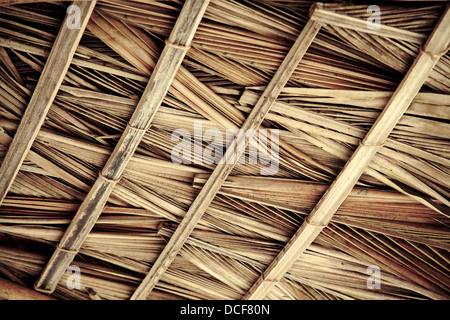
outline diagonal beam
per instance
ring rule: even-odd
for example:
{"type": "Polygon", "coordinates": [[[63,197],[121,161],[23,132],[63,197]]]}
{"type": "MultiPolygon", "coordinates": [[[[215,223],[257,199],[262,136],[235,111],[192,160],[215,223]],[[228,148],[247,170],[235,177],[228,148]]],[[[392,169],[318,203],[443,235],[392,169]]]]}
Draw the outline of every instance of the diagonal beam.
{"type": "Polygon", "coordinates": [[[235,142],[231,141],[229,146],[227,146],[226,151],[221,160],[191,205],[188,211],[156,261],[140,285],[130,299],[146,299],[149,294],[166,271],[209,206],[222,185],[232,170],[236,162],[244,152],[248,143],[253,137],[255,132],[260,126],[264,118],[286,84],[295,69],[320,29],[320,23],[313,21],[309,21],[304,28],[281,64],[277,71],[253,109],[240,129],[247,135],[237,135],[236,138],[236,156],[234,156],[234,148],[229,147],[235,142]],[[247,136],[248,140],[244,137],[247,136]]]}
{"type": "Polygon", "coordinates": [[[416,95],[439,59],[448,50],[450,39],[450,7],[448,7],[421,51],[380,115],[335,180],[297,231],[287,244],[242,299],[263,299],[266,295],[280,280],[328,224],[339,207],[346,198],[374,156],[384,144],[389,135],[416,95]]]}
{"type": "Polygon", "coordinates": [[[54,298],[37,292],[33,290],[21,285],[3,278],[0,278],[0,299],[5,300],[54,300],[54,298]]]}
{"type": "MultiPolygon", "coordinates": [[[[378,28],[371,29],[367,27],[367,21],[365,20],[338,13],[326,8],[326,4],[322,3],[315,3],[316,9],[315,7],[314,17],[311,18],[324,24],[328,24],[353,30],[385,37],[422,44],[426,39],[426,35],[386,25],[380,24],[378,28]]],[[[331,7],[335,7],[334,3],[331,7]]]]}
{"type": "Polygon", "coordinates": [[[78,6],[80,10],[80,21],[79,28],[69,28],[69,17],[66,17],[62,25],[33,94],[25,111],[18,128],[0,168],[0,205],[7,194],[18,172],[40,129],[51,106],[70,65],[73,57],[97,0],[87,2],[85,1],[75,1],[71,4],[78,6]]]}
{"type": "Polygon", "coordinates": [[[76,255],[101,213],[115,185],[119,181],[124,170],[137,148],[144,135],[148,129],[172,82],[178,69],[181,64],[210,0],[187,0],[182,9],[142,96],[130,120],[119,141],[93,186],[80,206],[76,214],[57,247],[54,253],[35,284],[35,289],[44,292],[54,292],[59,280],[76,255]]]}

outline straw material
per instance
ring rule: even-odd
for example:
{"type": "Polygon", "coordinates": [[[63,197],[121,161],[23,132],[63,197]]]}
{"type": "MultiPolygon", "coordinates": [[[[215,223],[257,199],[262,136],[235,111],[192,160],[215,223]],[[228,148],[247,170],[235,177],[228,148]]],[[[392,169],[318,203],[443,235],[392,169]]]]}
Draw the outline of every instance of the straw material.
{"type": "MultiPolygon", "coordinates": [[[[399,2],[394,5],[381,5],[382,23],[412,37],[405,39],[366,33],[347,26],[324,25],[261,125],[267,129],[279,129],[279,168],[274,176],[260,176],[261,163],[236,165],[192,233],[147,299],[241,299],[297,230],[331,184],[385,106],[444,11],[444,4],[414,5],[399,2]]],[[[212,0],[169,90],[146,133],[111,194],[102,213],[71,264],[81,267],[81,289],[67,288],[68,273],[64,273],[51,297],[62,299],[129,299],[158,257],[217,164],[201,163],[174,164],[170,153],[178,143],[170,138],[174,129],[188,129],[194,147],[194,125],[201,121],[203,134],[209,129],[226,130],[240,128],[306,23],[312,1],[256,1],[212,0]]],[[[450,145],[448,140],[450,109],[449,53],[442,57],[411,104],[326,228],[267,295],[265,299],[448,299],[450,295],[450,193],[450,145]],[[369,289],[367,266],[378,266],[381,271],[381,289],[369,289]]],[[[121,136],[140,99],[183,5],[178,1],[107,1],[98,1],[55,100],[0,209],[0,277],[30,288],[39,276],[121,136]]],[[[68,2],[30,3],[0,6],[0,160],[4,158],[30,100],[67,11],[68,2]]],[[[364,5],[327,4],[326,8],[364,21],[369,17],[364,5]]]]}

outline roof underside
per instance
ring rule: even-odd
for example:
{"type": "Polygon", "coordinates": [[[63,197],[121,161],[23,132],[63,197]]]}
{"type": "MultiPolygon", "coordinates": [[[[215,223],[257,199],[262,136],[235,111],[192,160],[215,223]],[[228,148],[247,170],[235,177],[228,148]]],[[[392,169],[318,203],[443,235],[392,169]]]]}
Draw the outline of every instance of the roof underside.
{"type": "Polygon", "coordinates": [[[443,1],[371,1],[371,11],[366,4],[320,3],[304,0],[241,0],[99,1],[8,1],[0,7],[0,278],[60,299],[450,299],[450,75],[450,12],[443,1]],[[226,135],[238,129],[255,138],[247,145],[226,135]],[[82,276],[80,284],[73,288],[72,268],[78,266],[82,276]],[[242,150],[243,155],[238,162],[229,154],[242,150]]]}

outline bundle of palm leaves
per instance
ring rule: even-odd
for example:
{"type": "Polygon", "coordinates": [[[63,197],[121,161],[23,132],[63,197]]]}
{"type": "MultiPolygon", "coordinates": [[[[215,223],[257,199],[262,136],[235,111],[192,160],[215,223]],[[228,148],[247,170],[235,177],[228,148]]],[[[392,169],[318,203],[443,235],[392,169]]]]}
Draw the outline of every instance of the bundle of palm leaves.
{"type": "MultiPolygon", "coordinates": [[[[382,23],[405,31],[405,40],[325,24],[263,122],[263,128],[279,131],[279,168],[274,176],[260,176],[261,163],[237,164],[182,249],[148,299],[240,299],[283,248],[330,185],[381,112],[444,11],[444,4],[414,5],[394,2],[381,6],[382,23]]],[[[128,299],[157,258],[216,165],[195,160],[196,155],[181,164],[173,163],[171,153],[176,145],[171,133],[181,128],[193,133],[195,124],[202,123],[202,137],[209,128],[223,132],[241,127],[306,21],[312,1],[236,0],[212,0],[168,93],[95,226],[72,264],[81,267],[81,288],[69,289],[66,284],[70,274],[64,275],[52,296],[63,299],[128,299]]],[[[267,299],[444,299],[450,297],[450,192],[449,124],[450,108],[450,54],[441,57],[422,89],[329,224],[268,295],[267,299]],[[381,268],[381,288],[371,289],[367,284],[369,266],[381,268]]],[[[183,4],[179,1],[123,1],[107,0],[98,2],[69,69],[45,120],[0,210],[0,275],[30,288],[40,273],[119,139],[139,101],[183,4]]],[[[4,157],[36,85],[70,2],[9,3],[0,7],[0,160],[4,157]]],[[[328,9],[359,19],[367,19],[366,6],[329,4],[328,9]]],[[[200,137],[190,136],[193,147],[200,137]]]]}

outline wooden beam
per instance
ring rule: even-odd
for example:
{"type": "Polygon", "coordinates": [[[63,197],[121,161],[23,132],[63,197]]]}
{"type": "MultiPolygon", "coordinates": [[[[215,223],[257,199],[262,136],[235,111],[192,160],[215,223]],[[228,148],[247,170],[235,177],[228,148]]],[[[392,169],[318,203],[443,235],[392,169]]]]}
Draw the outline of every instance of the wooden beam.
{"type": "MultiPolygon", "coordinates": [[[[346,28],[361,32],[368,33],[384,37],[407,41],[422,44],[426,39],[426,35],[398,28],[380,24],[378,28],[371,29],[367,27],[367,21],[362,19],[355,18],[347,15],[337,13],[327,8],[327,5],[322,3],[316,3],[315,6],[314,16],[310,18],[325,24],[329,24],[334,26],[346,28]]],[[[333,8],[336,8],[334,4],[332,4],[333,8]]],[[[346,7],[344,4],[342,8],[346,7]]]]}
{"type": "Polygon", "coordinates": [[[37,292],[33,290],[5,279],[0,278],[0,299],[3,300],[54,300],[54,298],[37,292]]]}
{"type": "MultiPolygon", "coordinates": [[[[157,283],[168,268],[211,203],[222,185],[232,170],[237,160],[243,153],[248,143],[253,137],[255,132],[260,126],[264,118],[277,98],[289,79],[320,29],[320,23],[310,20],[304,28],[253,109],[245,121],[241,128],[245,135],[238,135],[236,138],[236,157],[234,153],[234,148],[227,146],[226,151],[221,160],[210,176],[192,204],[178,227],[143,281],[131,297],[132,300],[142,299],[146,299],[157,283]],[[230,159],[234,160],[230,164],[230,159]]],[[[231,141],[232,145],[235,141],[231,141]]]]}
{"type": "Polygon", "coordinates": [[[450,11],[448,7],[421,51],[380,115],[338,176],[294,235],[283,249],[246,294],[242,299],[263,299],[266,295],[279,281],[295,262],[316,238],[322,229],[326,227],[339,207],[346,198],[374,156],[383,145],[391,132],[418,92],[439,59],[449,49],[450,33],[450,11]]]}
{"type": "Polygon", "coordinates": [[[179,67],[183,60],[210,0],[187,0],[184,5],[170,35],[142,96],[128,124],[119,141],[93,186],[80,206],[75,216],[35,285],[36,290],[44,292],[53,292],[59,280],[70,264],[99,217],[115,185],[120,179],[123,172],[149,127],[171,84],[179,67]]]}
{"type": "MultiPolygon", "coordinates": [[[[27,154],[26,159],[30,160],[42,168],[54,174],[58,177],[83,190],[89,190],[90,188],[87,184],[77,178],[64,170],[54,163],[30,149],[27,154]]],[[[4,145],[10,144],[12,140],[0,124],[0,143],[4,145]]]]}
{"type": "Polygon", "coordinates": [[[0,206],[15,178],[42,125],[70,65],[91,14],[95,6],[96,0],[88,2],[84,1],[74,1],[72,4],[80,7],[80,28],[69,28],[68,23],[68,17],[64,20],[36,87],[5,157],[0,168],[0,206]]]}

